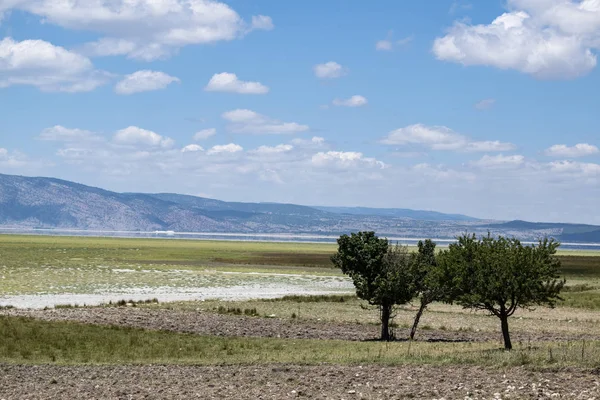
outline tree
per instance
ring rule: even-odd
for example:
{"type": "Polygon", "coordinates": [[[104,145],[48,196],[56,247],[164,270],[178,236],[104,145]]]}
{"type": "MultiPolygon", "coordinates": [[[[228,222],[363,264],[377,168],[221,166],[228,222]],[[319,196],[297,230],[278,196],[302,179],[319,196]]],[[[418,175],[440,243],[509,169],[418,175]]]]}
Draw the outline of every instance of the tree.
{"type": "Polygon", "coordinates": [[[429,239],[418,242],[418,251],[415,255],[412,264],[411,273],[413,281],[413,287],[419,299],[419,309],[416,314],[410,334],[410,339],[413,340],[421,317],[429,304],[435,301],[443,300],[448,292],[446,279],[442,279],[437,270],[437,263],[435,251],[436,243],[429,239]]]}
{"type": "Polygon", "coordinates": [[[390,246],[387,240],[378,238],[374,232],[359,232],[349,235],[343,235],[337,240],[339,248],[337,253],[331,257],[333,263],[352,279],[356,289],[358,297],[379,308],[381,323],[381,340],[392,340],[393,336],[390,332],[390,322],[394,305],[407,303],[415,296],[412,289],[410,273],[410,262],[411,258],[406,248],[401,246],[390,246]]]}
{"type": "Polygon", "coordinates": [[[519,308],[531,309],[534,305],[545,305],[553,307],[560,298],[560,292],[565,284],[564,280],[559,279],[560,260],[554,255],[560,243],[546,239],[540,240],[537,246],[523,246],[518,239],[496,238],[489,235],[478,241],[475,236],[464,235],[458,238],[458,242],[450,245],[448,250],[442,252],[438,258],[438,263],[445,276],[452,280],[452,285],[456,291],[453,296],[458,304],[466,308],[486,310],[500,319],[505,350],[512,349],[509,331],[508,319],[519,308]]]}

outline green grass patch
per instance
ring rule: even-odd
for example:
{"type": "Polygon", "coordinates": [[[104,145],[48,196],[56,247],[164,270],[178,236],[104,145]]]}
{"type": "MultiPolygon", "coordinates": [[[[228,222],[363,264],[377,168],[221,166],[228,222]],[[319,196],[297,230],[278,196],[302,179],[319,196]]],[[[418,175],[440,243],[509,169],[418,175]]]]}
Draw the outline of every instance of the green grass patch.
{"type": "Polygon", "coordinates": [[[596,256],[574,255],[559,255],[558,257],[561,262],[561,271],[567,278],[571,277],[588,278],[596,278],[600,277],[600,253],[596,256]]]}
{"type": "Polygon", "coordinates": [[[544,344],[534,347],[519,344],[513,352],[498,350],[498,343],[444,343],[398,342],[392,343],[370,342],[350,342],[331,340],[301,340],[262,338],[227,338],[89,325],[65,322],[50,322],[14,317],[0,317],[0,361],[13,363],[102,364],[144,364],[151,363],[208,365],[294,363],[299,364],[366,364],[371,363],[391,365],[411,364],[424,365],[472,365],[501,366],[529,365],[537,368],[575,366],[596,367],[600,366],[600,342],[577,342],[544,344]]]}

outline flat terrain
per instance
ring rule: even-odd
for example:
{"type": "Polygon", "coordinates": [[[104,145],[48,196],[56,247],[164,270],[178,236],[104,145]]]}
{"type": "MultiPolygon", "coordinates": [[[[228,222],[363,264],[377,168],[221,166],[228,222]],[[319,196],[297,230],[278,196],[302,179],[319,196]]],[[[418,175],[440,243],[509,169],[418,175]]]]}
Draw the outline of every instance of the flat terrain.
{"type": "Polygon", "coordinates": [[[521,310],[509,320],[515,351],[502,352],[498,318],[444,304],[432,304],[422,318],[416,342],[405,341],[416,310],[414,304],[397,308],[394,323],[397,342],[385,343],[374,341],[379,331],[377,311],[352,295],[352,286],[328,261],[336,246],[307,244],[49,237],[0,235],[0,303],[21,298],[58,299],[90,298],[108,293],[119,299],[149,299],[170,291],[193,291],[200,301],[185,301],[141,303],[127,301],[95,307],[74,307],[73,303],[56,308],[29,310],[6,307],[0,310],[0,399],[83,398],[139,399],[144,398],[372,398],[598,398],[600,394],[600,258],[590,253],[566,253],[560,256],[568,286],[557,309],[521,310]],[[282,299],[257,299],[269,291],[289,295],[282,299]],[[247,296],[228,296],[233,289],[247,296]],[[198,297],[201,290],[214,296],[198,297]]]}
{"type": "Polygon", "coordinates": [[[308,398],[323,399],[493,399],[505,398],[522,399],[558,398],[575,399],[591,399],[600,397],[600,376],[594,371],[569,370],[537,372],[521,368],[492,370],[475,367],[421,367],[417,366],[387,367],[369,365],[361,366],[308,366],[286,365],[240,366],[94,366],[76,367],[54,366],[17,366],[0,364],[0,397],[8,399],[133,399],[268,399],[308,398]]]}

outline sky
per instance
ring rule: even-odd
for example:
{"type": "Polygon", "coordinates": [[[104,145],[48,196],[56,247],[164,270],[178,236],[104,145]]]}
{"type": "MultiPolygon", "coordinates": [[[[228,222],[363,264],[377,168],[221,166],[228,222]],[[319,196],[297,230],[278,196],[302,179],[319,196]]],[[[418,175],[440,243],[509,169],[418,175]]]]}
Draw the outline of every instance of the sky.
{"type": "Polygon", "coordinates": [[[600,0],[437,0],[433,2],[394,0],[365,1],[177,0],[0,0],[0,173],[61,178],[120,192],[175,192],[232,201],[283,202],[310,205],[388,207],[434,210],[489,219],[600,223],[600,72],[596,62],[600,44],[600,0]]]}

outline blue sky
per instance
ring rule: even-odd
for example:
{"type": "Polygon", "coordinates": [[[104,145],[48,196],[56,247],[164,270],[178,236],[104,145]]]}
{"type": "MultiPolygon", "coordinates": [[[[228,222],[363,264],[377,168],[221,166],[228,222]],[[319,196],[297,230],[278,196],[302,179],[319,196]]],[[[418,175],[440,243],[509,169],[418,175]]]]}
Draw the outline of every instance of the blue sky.
{"type": "Polygon", "coordinates": [[[2,173],[57,177],[117,191],[177,192],[229,200],[294,202],[299,204],[418,208],[467,214],[483,218],[600,223],[597,207],[600,197],[599,75],[596,55],[600,46],[600,4],[599,0],[409,1],[346,2],[165,0],[0,0],[0,169],[2,173]]]}

